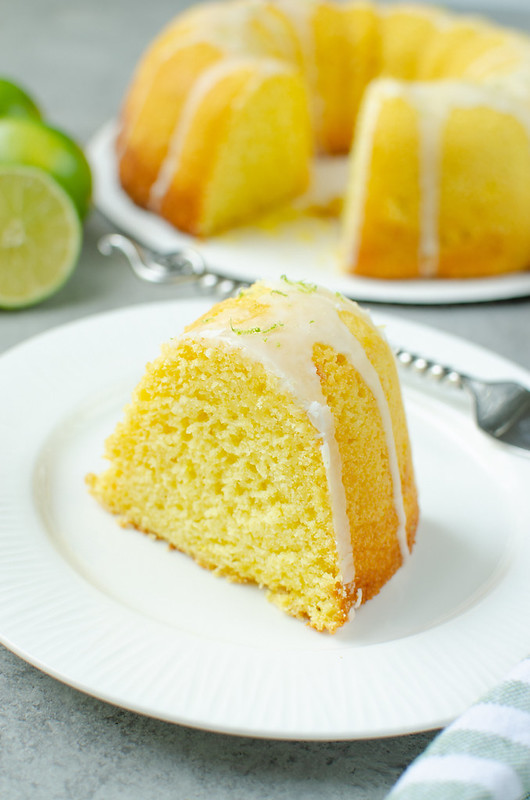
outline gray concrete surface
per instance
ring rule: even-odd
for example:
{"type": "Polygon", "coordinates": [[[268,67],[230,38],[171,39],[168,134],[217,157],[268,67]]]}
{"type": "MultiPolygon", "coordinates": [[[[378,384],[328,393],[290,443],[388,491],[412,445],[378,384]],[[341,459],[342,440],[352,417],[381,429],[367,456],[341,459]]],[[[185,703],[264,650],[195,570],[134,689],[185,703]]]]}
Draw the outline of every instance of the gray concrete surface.
{"type": "MultiPolygon", "coordinates": [[[[68,687],[25,663],[7,650],[0,647],[0,797],[12,800],[65,800],[158,798],[256,800],[326,799],[377,800],[384,797],[403,769],[423,750],[434,734],[424,733],[380,740],[333,743],[277,742],[226,736],[172,725],[116,708],[68,687]]],[[[93,0],[84,3],[77,0],[6,0],[0,25],[0,73],[22,82],[39,98],[49,118],[84,142],[115,112],[141,48],[183,4],[166,0],[93,0]]],[[[103,259],[97,251],[97,239],[109,228],[95,213],[86,224],[84,251],[74,277],[58,295],[32,310],[0,314],[0,351],[58,324],[103,310],[131,304],[178,296],[177,291],[142,285],[131,275],[121,258],[103,259]]],[[[467,338],[530,368],[530,300],[437,308],[385,305],[384,310],[467,338]]],[[[496,16],[522,27],[530,28],[530,12],[524,10],[494,12],[496,16]]]]}

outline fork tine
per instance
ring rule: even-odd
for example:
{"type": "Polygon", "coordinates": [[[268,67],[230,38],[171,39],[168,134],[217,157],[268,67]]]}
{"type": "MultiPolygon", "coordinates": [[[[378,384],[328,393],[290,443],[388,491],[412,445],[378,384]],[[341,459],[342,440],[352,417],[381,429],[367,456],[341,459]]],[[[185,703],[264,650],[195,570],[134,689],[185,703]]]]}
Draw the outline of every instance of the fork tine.
{"type": "Polygon", "coordinates": [[[475,420],[479,428],[497,440],[518,449],[526,455],[530,455],[530,390],[520,384],[513,382],[488,382],[459,372],[449,367],[432,361],[398,347],[395,352],[398,363],[419,375],[434,378],[439,383],[449,384],[461,389],[467,389],[474,401],[475,420]]]}

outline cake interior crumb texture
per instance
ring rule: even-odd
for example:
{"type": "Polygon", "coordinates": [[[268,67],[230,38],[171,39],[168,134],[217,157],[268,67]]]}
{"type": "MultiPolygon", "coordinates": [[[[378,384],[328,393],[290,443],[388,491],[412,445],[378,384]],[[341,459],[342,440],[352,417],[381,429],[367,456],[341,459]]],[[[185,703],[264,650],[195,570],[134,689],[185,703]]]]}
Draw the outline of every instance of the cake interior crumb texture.
{"type": "MultiPolygon", "coordinates": [[[[299,318],[295,328],[289,329],[289,306],[305,293],[290,285],[275,290],[274,285],[257,284],[238,298],[224,301],[191,326],[186,334],[163,345],[160,356],[148,366],[120,423],[105,445],[110,467],[100,475],[87,477],[94,496],[124,523],[168,541],[171,546],[192,556],[199,564],[233,581],[252,582],[266,588],[268,597],[289,614],[306,619],[314,628],[333,632],[346,621],[353,606],[372,598],[403,563],[397,532],[399,525],[386,436],[375,397],[347,355],[334,349],[325,337],[311,346],[311,365],[301,360],[300,371],[310,368],[318,376],[323,398],[332,415],[334,436],[340,454],[343,490],[355,569],[354,580],[345,581],[341,571],[322,436],[292,389],[283,378],[244,350],[249,337],[260,337],[273,354],[303,334],[299,318]],[[264,323],[272,309],[286,320],[267,331],[264,323]],[[231,335],[232,343],[212,333],[219,330],[231,335]]],[[[380,379],[392,421],[409,549],[413,544],[418,512],[408,434],[395,365],[389,346],[371,321],[349,301],[333,301],[325,294],[329,309],[361,344],[380,379]]],[[[304,321],[309,331],[312,320],[304,321]]]]}

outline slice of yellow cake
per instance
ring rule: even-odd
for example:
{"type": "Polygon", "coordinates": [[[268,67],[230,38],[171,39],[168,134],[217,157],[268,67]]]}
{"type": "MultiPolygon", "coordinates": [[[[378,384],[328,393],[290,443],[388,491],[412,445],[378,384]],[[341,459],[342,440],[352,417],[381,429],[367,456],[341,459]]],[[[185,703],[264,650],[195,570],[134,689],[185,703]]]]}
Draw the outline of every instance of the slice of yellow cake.
{"type": "Polygon", "coordinates": [[[186,102],[179,124],[171,138],[157,178],[150,188],[147,205],[169,221],[199,236],[207,236],[254,218],[264,211],[279,205],[306,190],[310,176],[309,162],[312,148],[306,90],[299,76],[290,66],[276,60],[235,58],[213,63],[196,82],[194,95],[186,102]]]}
{"type": "Polygon", "coordinates": [[[125,523],[158,537],[193,557],[199,564],[231,579],[266,586],[270,599],[290,614],[307,619],[314,628],[333,632],[346,621],[352,608],[374,596],[406,560],[414,542],[418,511],[409,439],[394,359],[388,344],[367,313],[343,297],[317,287],[285,280],[256,284],[236,298],[225,300],[162,347],[161,355],[149,365],[121,421],[105,445],[110,468],[87,479],[93,495],[125,523]]]}

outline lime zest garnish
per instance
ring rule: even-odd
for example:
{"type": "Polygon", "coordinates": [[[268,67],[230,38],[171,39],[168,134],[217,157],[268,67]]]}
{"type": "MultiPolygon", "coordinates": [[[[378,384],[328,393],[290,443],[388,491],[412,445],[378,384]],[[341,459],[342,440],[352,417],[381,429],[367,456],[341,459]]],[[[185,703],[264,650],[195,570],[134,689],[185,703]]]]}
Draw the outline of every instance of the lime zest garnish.
{"type": "Polygon", "coordinates": [[[308,283],[302,280],[298,281],[293,281],[288,279],[286,275],[281,275],[281,280],[303,292],[310,293],[316,292],[318,288],[316,284],[308,283]]]}
{"type": "Polygon", "coordinates": [[[280,322],[274,323],[269,328],[264,329],[260,327],[255,327],[246,329],[236,328],[233,324],[232,319],[230,319],[230,326],[232,331],[238,335],[244,335],[260,333],[262,334],[266,334],[278,328],[279,327],[283,327],[284,323],[280,322]]]}

